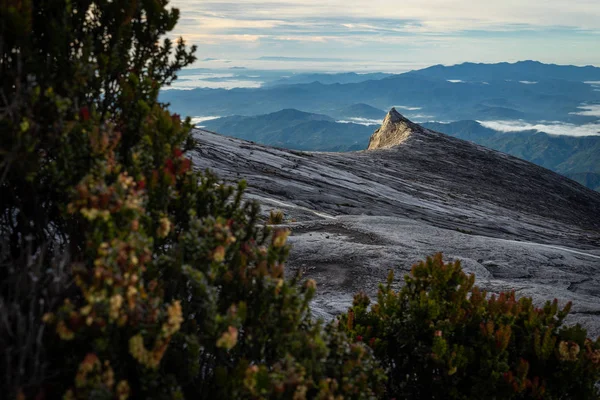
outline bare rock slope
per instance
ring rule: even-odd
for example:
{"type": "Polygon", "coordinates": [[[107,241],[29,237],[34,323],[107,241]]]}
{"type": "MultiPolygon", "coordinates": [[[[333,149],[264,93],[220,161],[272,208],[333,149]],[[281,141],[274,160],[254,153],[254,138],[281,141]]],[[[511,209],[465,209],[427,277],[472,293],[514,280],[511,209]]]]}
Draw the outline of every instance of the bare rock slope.
{"type": "Polygon", "coordinates": [[[348,153],[308,153],[272,148],[200,130],[195,131],[197,146],[193,155],[195,167],[201,169],[210,168],[227,181],[246,179],[249,185],[249,197],[259,200],[265,213],[272,209],[283,209],[292,232],[291,241],[293,246],[289,267],[317,280],[319,287],[314,306],[317,313],[327,317],[345,309],[350,303],[354,293],[362,289],[375,295],[378,283],[383,282],[389,270],[394,268],[399,283],[412,264],[428,255],[441,251],[449,259],[461,259],[466,270],[476,274],[478,284],[491,291],[514,289],[518,294],[531,296],[538,302],[555,298],[575,302],[571,322],[580,322],[595,334],[600,334],[600,194],[546,169],[499,152],[422,128],[393,110],[387,115],[382,127],[372,137],[368,151],[348,153]]]}

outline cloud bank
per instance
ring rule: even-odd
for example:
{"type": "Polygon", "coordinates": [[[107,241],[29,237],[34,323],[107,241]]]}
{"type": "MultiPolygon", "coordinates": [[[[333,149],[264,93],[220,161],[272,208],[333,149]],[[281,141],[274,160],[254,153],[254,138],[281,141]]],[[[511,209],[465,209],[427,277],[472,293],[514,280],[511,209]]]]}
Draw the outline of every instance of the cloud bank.
{"type": "Polygon", "coordinates": [[[368,126],[377,125],[381,125],[382,121],[377,119],[370,119],[359,117],[352,117],[347,120],[338,120],[335,122],[342,123],[347,123],[358,124],[368,126]]]}
{"type": "Polygon", "coordinates": [[[576,115],[589,116],[596,117],[600,117],[600,104],[595,104],[597,105],[583,105],[578,108],[584,111],[575,112],[570,113],[576,115]]]}
{"type": "Polygon", "coordinates": [[[515,132],[531,130],[542,132],[553,135],[558,135],[575,136],[579,137],[584,136],[591,136],[600,135],[600,122],[581,125],[577,125],[560,122],[542,122],[533,124],[522,121],[478,121],[482,126],[502,132],[515,132]]]}

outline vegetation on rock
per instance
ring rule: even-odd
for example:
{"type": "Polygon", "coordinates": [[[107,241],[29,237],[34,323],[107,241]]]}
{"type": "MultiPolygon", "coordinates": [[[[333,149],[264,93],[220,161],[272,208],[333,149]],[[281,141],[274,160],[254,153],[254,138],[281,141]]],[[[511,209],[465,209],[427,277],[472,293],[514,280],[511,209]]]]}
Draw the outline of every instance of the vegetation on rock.
{"type": "Polygon", "coordinates": [[[411,273],[405,277],[405,284],[398,292],[392,289],[393,276],[391,272],[386,285],[381,285],[376,303],[369,307],[370,301],[366,295],[358,293],[350,310],[339,318],[340,323],[354,340],[368,344],[388,372],[387,395],[396,398],[423,399],[435,398],[458,399],[584,399],[599,398],[596,383],[600,377],[600,340],[591,341],[581,326],[564,326],[564,320],[571,307],[570,303],[560,310],[556,300],[540,308],[535,307],[530,298],[516,298],[514,292],[505,292],[489,296],[474,286],[474,276],[468,276],[462,271],[459,261],[444,263],[441,253],[413,266],[411,273]]]}
{"type": "Polygon", "coordinates": [[[277,225],[283,223],[284,219],[284,213],[280,210],[271,210],[269,216],[268,223],[271,225],[277,225]]]}

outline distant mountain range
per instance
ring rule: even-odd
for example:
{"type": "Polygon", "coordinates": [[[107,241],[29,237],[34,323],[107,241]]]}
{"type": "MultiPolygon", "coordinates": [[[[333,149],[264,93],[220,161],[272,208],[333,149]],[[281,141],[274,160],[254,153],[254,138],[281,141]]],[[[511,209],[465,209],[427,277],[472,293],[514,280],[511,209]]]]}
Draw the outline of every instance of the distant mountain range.
{"type": "MultiPolygon", "coordinates": [[[[450,123],[427,122],[420,124],[426,128],[510,154],[560,173],[593,189],[600,190],[600,136],[575,137],[551,135],[535,131],[501,132],[482,126],[478,121],[464,120],[450,123]]],[[[341,123],[326,115],[302,112],[294,109],[286,109],[274,113],[249,117],[239,116],[226,117],[203,122],[205,129],[227,135],[268,145],[298,150],[321,151],[349,151],[366,149],[370,136],[378,126],[372,125],[367,126],[355,123],[341,123]]],[[[338,111],[339,116],[346,112],[363,111],[370,117],[385,116],[385,112],[365,104],[357,104],[338,111]]]]}
{"type": "Polygon", "coordinates": [[[346,73],[336,73],[332,74],[324,73],[301,73],[267,83],[267,86],[301,84],[316,82],[319,82],[323,84],[333,84],[337,83],[342,84],[363,82],[369,80],[379,80],[393,75],[394,74],[382,73],[370,73],[360,74],[352,72],[346,73]]]}
{"type": "Polygon", "coordinates": [[[327,113],[338,118],[357,118],[376,120],[383,120],[386,114],[386,112],[382,110],[363,103],[355,104],[336,110],[333,110],[327,113]]]}
{"type": "MultiPolygon", "coordinates": [[[[489,120],[560,121],[578,124],[584,124],[599,121],[600,112],[582,112],[581,106],[600,106],[600,68],[550,65],[527,61],[513,64],[463,64],[451,67],[437,66],[397,75],[379,74],[301,74],[280,80],[260,88],[226,90],[222,89],[169,90],[161,93],[161,99],[171,104],[172,111],[191,116],[232,115],[243,115],[247,116],[271,113],[288,108],[300,109],[308,112],[333,115],[332,110],[340,110],[360,102],[385,111],[394,106],[414,121],[421,122],[431,120],[446,121],[467,120],[489,120]]],[[[367,118],[361,114],[353,116],[367,118]]]]}
{"type": "Polygon", "coordinates": [[[264,144],[298,150],[335,151],[346,151],[361,150],[366,148],[372,127],[350,123],[338,123],[332,118],[325,115],[302,112],[294,109],[286,109],[271,114],[247,117],[241,116],[231,116],[203,122],[202,126],[208,130],[235,137],[264,144]]]}
{"type": "Polygon", "coordinates": [[[562,80],[577,81],[581,82],[586,81],[600,81],[600,68],[589,66],[581,67],[566,65],[545,64],[540,62],[528,60],[515,63],[499,63],[495,64],[467,63],[451,66],[436,65],[414,72],[432,78],[472,81],[510,80],[512,79],[532,83],[539,80],[562,80]]]}

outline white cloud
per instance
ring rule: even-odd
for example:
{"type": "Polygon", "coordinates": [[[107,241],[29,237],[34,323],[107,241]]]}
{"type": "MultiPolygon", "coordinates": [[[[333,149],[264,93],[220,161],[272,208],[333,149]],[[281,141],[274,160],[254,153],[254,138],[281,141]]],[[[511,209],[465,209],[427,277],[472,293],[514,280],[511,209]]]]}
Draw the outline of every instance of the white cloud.
{"type": "Polygon", "coordinates": [[[263,82],[236,78],[233,74],[200,73],[196,74],[183,74],[169,86],[163,88],[163,90],[169,90],[173,89],[184,90],[190,90],[198,88],[211,88],[215,89],[220,88],[224,89],[243,88],[256,88],[261,87],[263,82]]]}
{"type": "Polygon", "coordinates": [[[530,85],[536,84],[539,82],[533,81],[519,81],[520,83],[530,85]]]}
{"type": "Polygon", "coordinates": [[[196,125],[197,124],[207,121],[217,119],[222,117],[220,116],[198,116],[196,117],[191,117],[191,122],[196,125]]]}
{"type": "Polygon", "coordinates": [[[579,137],[584,136],[591,136],[600,135],[600,123],[577,125],[560,122],[551,122],[529,123],[520,120],[508,121],[503,121],[478,121],[482,126],[502,132],[514,132],[532,130],[553,135],[558,135],[575,136],[579,137]]]}
{"type": "Polygon", "coordinates": [[[600,92],[600,81],[586,81],[588,82],[583,82],[589,84],[594,88],[593,91],[598,92],[600,92]]]}
{"type": "Polygon", "coordinates": [[[409,115],[408,115],[413,122],[423,122],[430,121],[434,118],[436,118],[434,116],[425,114],[411,114],[409,115]]]}
{"type": "Polygon", "coordinates": [[[448,82],[453,83],[466,83],[463,80],[453,79],[449,80],[447,80],[448,82]]]}
{"type": "Polygon", "coordinates": [[[382,120],[369,119],[365,118],[356,117],[352,117],[347,120],[339,120],[335,122],[342,123],[351,123],[363,125],[368,126],[376,125],[380,125],[382,124],[382,120]]]}
{"type": "Polygon", "coordinates": [[[203,31],[226,31],[232,29],[271,29],[280,26],[286,25],[286,21],[274,20],[248,20],[229,18],[216,18],[208,16],[203,16],[194,18],[190,21],[186,21],[186,25],[192,25],[203,31]]]}
{"type": "MultiPolygon", "coordinates": [[[[184,10],[209,13],[216,17],[255,20],[259,21],[304,20],[311,18],[320,18],[353,19],[357,17],[364,21],[373,18],[412,20],[418,22],[409,26],[431,32],[444,32],[469,29],[498,29],[509,30],[507,24],[517,24],[531,27],[548,26],[574,27],[579,29],[600,30],[600,2],[589,0],[573,0],[566,4],[563,0],[507,0],[492,2],[485,0],[404,0],[400,3],[390,0],[354,0],[350,2],[345,0],[283,0],[273,1],[239,0],[234,3],[229,2],[186,0],[174,0],[171,4],[184,10]]],[[[348,21],[343,24],[354,24],[348,21]]],[[[366,22],[362,24],[373,25],[366,22]]]]}
{"type": "MultiPolygon", "coordinates": [[[[398,61],[429,65],[438,63],[451,64],[468,60],[491,62],[530,59],[556,63],[587,64],[600,63],[600,0],[576,0],[566,3],[562,0],[505,0],[493,2],[486,0],[404,0],[400,3],[389,0],[254,0],[222,1],[172,0],[170,5],[181,9],[181,19],[171,37],[182,36],[190,42],[199,46],[199,55],[235,60],[253,60],[258,55],[273,55],[315,57],[327,55],[338,58],[359,59],[376,63],[398,61]]],[[[402,68],[392,66],[385,71],[401,72],[402,68]]],[[[245,62],[246,66],[261,67],[245,62]]]]}
{"type": "Polygon", "coordinates": [[[206,126],[201,124],[203,122],[216,119],[221,118],[221,116],[205,116],[203,117],[193,117],[192,116],[191,121],[194,127],[199,128],[203,128],[206,126]]]}
{"type": "Polygon", "coordinates": [[[585,105],[578,107],[580,109],[584,111],[574,112],[569,114],[585,116],[600,117],[600,104],[596,104],[594,105],[585,105]]]}
{"type": "Polygon", "coordinates": [[[294,36],[281,36],[274,38],[277,40],[287,41],[306,42],[317,42],[324,43],[331,39],[323,36],[308,36],[296,35],[294,36]]]}
{"type": "Polygon", "coordinates": [[[395,105],[388,108],[392,109],[390,108],[395,108],[410,111],[415,111],[423,109],[420,107],[416,107],[399,105],[395,105]]]}

